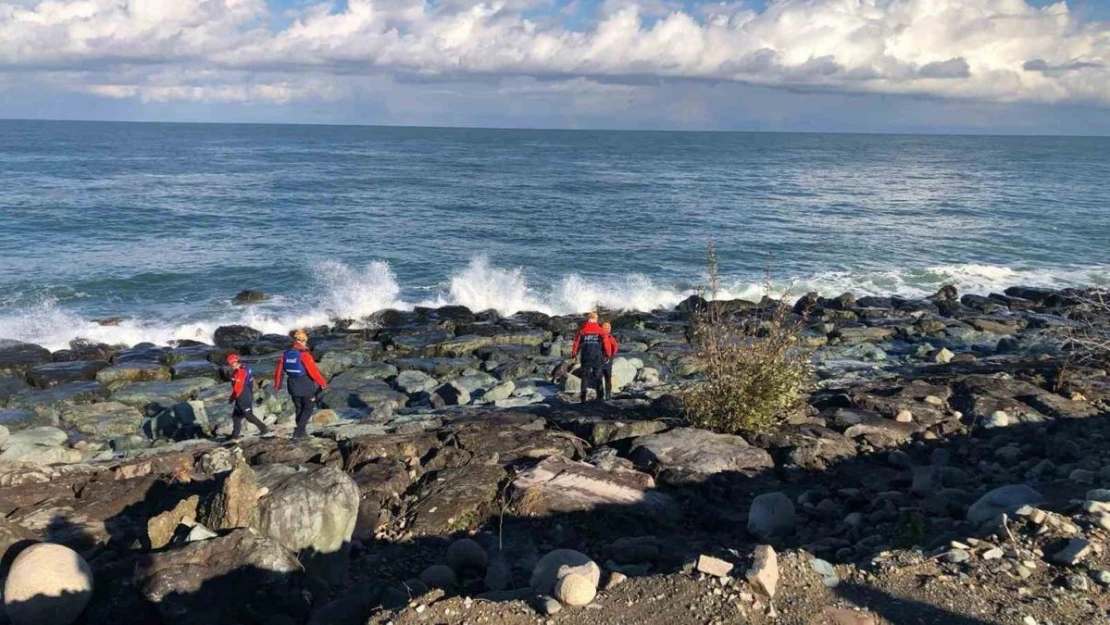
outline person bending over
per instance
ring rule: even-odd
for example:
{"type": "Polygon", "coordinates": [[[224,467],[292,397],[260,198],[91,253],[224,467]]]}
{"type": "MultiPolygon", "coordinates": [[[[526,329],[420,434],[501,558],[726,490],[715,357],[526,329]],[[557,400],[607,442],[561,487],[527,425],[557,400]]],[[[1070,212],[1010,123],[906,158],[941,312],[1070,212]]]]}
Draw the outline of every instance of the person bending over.
{"type": "Polygon", "coordinates": [[[313,412],[316,392],[327,388],[327,382],[320,373],[310,352],[307,347],[308,336],[303,330],[297,330],[292,333],[293,345],[282,353],[275,374],[275,390],[281,390],[283,374],[287,380],[288,390],[294,404],[296,416],[296,426],[293,436],[294,440],[307,437],[307,424],[313,412]]]}

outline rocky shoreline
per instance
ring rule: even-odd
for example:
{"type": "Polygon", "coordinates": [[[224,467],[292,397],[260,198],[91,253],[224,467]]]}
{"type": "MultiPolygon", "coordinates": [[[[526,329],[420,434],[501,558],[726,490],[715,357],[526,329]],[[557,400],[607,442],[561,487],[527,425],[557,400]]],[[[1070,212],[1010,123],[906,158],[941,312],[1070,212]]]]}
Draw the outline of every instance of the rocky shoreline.
{"type": "MultiPolygon", "coordinates": [[[[929,299],[805,296],[794,305],[814,354],[817,381],[806,406],[777,432],[744,438],[687,427],[676,393],[700,373],[688,336],[695,297],[671,311],[609,314],[622,349],[614,367],[614,400],[579,405],[574,375],[552,382],[580,320],[526,312],[507,317],[455,307],[378,312],[361,329],[348,322],[309,330],[312,350],[329,384],[305,441],[291,441],[293,405],[269,380],[288,338],[243,327],[220,327],[211,344],[113,346],[76,341],[65,351],[0,340],[0,570],[12,623],[64,623],[665,623],[1073,623],[1107,618],[1110,598],[1110,453],[1107,449],[1110,375],[1076,364],[1062,350],[1067,329],[1110,324],[1080,291],[1015,287],[988,297],[960,295],[948,287],[929,299]],[[231,427],[224,358],[234,351],[255,370],[257,413],[279,436],[222,442],[231,427]],[[30,561],[60,556],[25,548],[37,540],[66,545],[81,555],[72,587],[52,590],[30,561]],[[32,600],[36,587],[61,597],[41,605],[32,600]]],[[[775,302],[710,302],[738,323],[761,318],[775,302]]]]}

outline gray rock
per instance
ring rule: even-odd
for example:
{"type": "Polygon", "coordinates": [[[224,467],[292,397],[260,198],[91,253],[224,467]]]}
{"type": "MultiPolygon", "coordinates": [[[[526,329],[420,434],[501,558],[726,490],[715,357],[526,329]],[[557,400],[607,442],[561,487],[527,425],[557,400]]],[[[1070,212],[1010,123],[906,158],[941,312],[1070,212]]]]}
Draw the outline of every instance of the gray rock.
{"type": "Polygon", "coordinates": [[[149,553],[137,574],[140,588],[144,597],[160,613],[161,621],[167,625],[195,625],[203,623],[239,623],[245,610],[258,616],[262,622],[277,622],[274,616],[285,615],[299,623],[307,620],[309,607],[302,592],[303,568],[295,557],[276,541],[247,529],[239,529],[221,537],[189,543],[179,548],[149,553]]]}
{"type": "Polygon", "coordinates": [[[215,386],[217,382],[210,378],[188,378],[176,380],[141,382],[122,387],[111,395],[113,401],[144,409],[153,408],[154,413],[158,410],[172,407],[174,404],[191,399],[199,392],[215,386]]]}
{"type": "Polygon", "coordinates": [[[507,400],[511,396],[515,389],[515,383],[511,380],[507,380],[497,384],[486,391],[480,396],[484,401],[493,402],[507,400]]]}
{"type": "Polygon", "coordinates": [[[612,389],[614,393],[624,389],[633,383],[636,377],[638,370],[643,367],[643,361],[634,361],[627,358],[618,356],[612,360],[612,389]],[[638,362],[640,366],[635,365],[638,362]]]}
{"type": "Polygon", "coordinates": [[[519,513],[525,516],[547,516],[553,514],[578,513],[617,508],[659,520],[678,518],[679,510],[677,503],[668,495],[653,490],[654,482],[649,475],[632,472],[606,472],[591,465],[574,461],[561,456],[550,456],[536,465],[521,472],[512,483],[511,492],[519,513]]]}
{"type": "Polygon", "coordinates": [[[97,381],[112,388],[117,388],[123,385],[146,381],[171,380],[172,376],[169,368],[157,362],[138,361],[119,363],[100,370],[96,374],[97,381]]]}
{"type": "Polygon", "coordinates": [[[439,382],[424,372],[413,370],[409,370],[400,372],[392,384],[400,391],[410,395],[431,390],[436,387],[439,382]]]}
{"type": "Polygon", "coordinates": [[[3,591],[4,606],[12,625],[69,625],[76,621],[87,605],[93,594],[93,575],[89,566],[78,553],[60,544],[40,543],[25,548],[13,561],[3,591]]]}
{"type": "Polygon", "coordinates": [[[944,554],[943,558],[945,562],[956,564],[964,563],[970,561],[970,554],[967,550],[961,549],[952,549],[944,554]]]}
{"type": "Polygon", "coordinates": [[[95,380],[97,372],[109,366],[108,361],[98,360],[88,361],[56,362],[38,365],[31,368],[27,371],[26,376],[27,382],[38,388],[48,388],[69,382],[95,380]]]}
{"type": "Polygon", "coordinates": [[[173,380],[195,378],[208,378],[219,381],[220,377],[220,368],[216,365],[206,360],[186,360],[175,364],[171,368],[171,376],[173,380]]]}
{"type": "Polygon", "coordinates": [[[1062,550],[1053,555],[1052,561],[1061,564],[1069,566],[1074,566],[1092,552],[1093,548],[1089,540],[1081,538],[1072,538],[1062,550]]]}
{"type": "Polygon", "coordinates": [[[264,535],[272,537],[286,548],[301,555],[306,568],[331,583],[341,583],[347,578],[349,550],[359,511],[360,495],[358,485],[347,475],[338,469],[298,470],[282,465],[270,465],[259,470],[259,483],[270,490],[258,503],[258,528],[264,535]]]}
{"type": "Polygon", "coordinates": [[[579,573],[587,576],[596,587],[600,581],[600,568],[586,555],[576,551],[567,549],[559,549],[546,554],[534,567],[530,582],[530,587],[539,594],[549,594],[554,591],[557,580],[569,572],[579,573]]]}
{"type": "Polygon", "coordinates": [[[52,464],[80,462],[83,458],[82,452],[62,446],[68,441],[68,436],[64,431],[53,427],[46,426],[23,430],[10,434],[9,438],[0,455],[0,461],[16,461],[40,464],[52,464]]]}
{"type": "Polygon", "coordinates": [[[0,375],[8,375],[13,374],[22,375],[30,368],[40,364],[52,362],[52,355],[50,351],[40,346],[28,343],[6,339],[0,339],[0,375]]]}
{"type": "Polygon", "coordinates": [[[1078,574],[1067,575],[1065,579],[1065,585],[1070,590],[1080,592],[1087,592],[1089,589],[1089,583],[1086,576],[1078,574]]]}
{"type": "Polygon", "coordinates": [[[138,433],[143,422],[143,414],[136,408],[113,401],[95,404],[81,405],[69,407],[63,410],[61,417],[62,421],[82,434],[102,439],[126,436],[138,433]]]}
{"type": "Polygon", "coordinates": [[[694,428],[677,428],[669,431],[633,439],[631,458],[639,468],[651,471],[661,471],[672,470],[684,475],[703,476],[724,472],[751,473],[773,468],[773,461],[766,451],[751,446],[740,436],[714,433],[694,428]]]}
{"type": "Polygon", "coordinates": [[[456,382],[452,381],[436,388],[430,395],[430,402],[433,407],[437,409],[442,409],[448,406],[458,406],[470,403],[470,395],[468,391],[456,382]]]}
{"type": "Polygon", "coordinates": [[[1008,414],[1004,411],[999,410],[992,413],[991,414],[984,423],[984,428],[991,429],[995,428],[1006,427],[1011,424],[1011,420],[1008,414]]]}
{"type": "Polygon", "coordinates": [[[840,580],[833,565],[824,560],[815,558],[810,561],[811,568],[821,577],[823,585],[829,588],[836,588],[839,584],[840,580]]]}
{"type": "Polygon", "coordinates": [[[541,595],[536,598],[536,608],[538,612],[546,616],[552,616],[561,611],[562,605],[555,598],[545,595],[541,595]]]}
{"type": "Polygon", "coordinates": [[[748,523],[748,530],[759,538],[766,538],[787,535],[794,530],[796,523],[796,517],[794,503],[786,495],[780,492],[774,492],[758,495],[754,500],[749,510],[748,523]]]}
{"type": "Polygon", "coordinates": [[[381,372],[373,367],[359,367],[344,372],[331,380],[328,387],[321,395],[321,400],[326,407],[334,410],[343,418],[361,418],[368,415],[373,417],[375,421],[383,422],[389,419],[395,409],[405,405],[409,399],[406,395],[398,392],[380,379],[381,372]]]}
{"type": "Polygon", "coordinates": [[[1043,501],[1043,497],[1036,491],[1025,485],[1019,484],[999,487],[987,493],[969,507],[967,514],[967,520],[978,526],[993,520],[1005,513],[1010,513],[1025,505],[1037,505],[1043,501]]]}
{"type": "Polygon", "coordinates": [[[481,372],[476,372],[461,376],[453,381],[473,396],[479,392],[494,387],[498,384],[498,380],[493,376],[487,373],[481,372]]]}

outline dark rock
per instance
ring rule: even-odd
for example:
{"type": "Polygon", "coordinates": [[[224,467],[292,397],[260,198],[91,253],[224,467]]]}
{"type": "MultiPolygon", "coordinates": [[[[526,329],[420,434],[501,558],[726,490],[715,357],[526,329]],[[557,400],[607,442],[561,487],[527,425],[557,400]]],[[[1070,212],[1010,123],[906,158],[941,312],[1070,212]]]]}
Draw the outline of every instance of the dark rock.
{"type": "Polygon", "coordinates": [[[173,380],[196,378],[209,378],[219,381],[221,378],[221,371],[220,367],[206,360],[186,360],[175,364],[171,368],[171,376],[173,380]]]}
{"type": "Polygon", "coordinates": [[[506,476],[505,470],[498,465],[472,463],[466,466],[440,471],[436,482],[430,484],[423,494],[421,506],[412,522],[411,530],[418,535],[443,535],[474,528],[482,524],[492,510],[499,491],[499,485],[506,476]]]}
{"type": "Polygon", "coordinates": [[[309,607],[301,591],[309,588],[300,563],[275,540],[244,529],[217,538],[188,544],[181,548],[150,553],[138,571],[143,596],[154,605],[167,625],[215,625],[219,623],[265,621],[271,616],[286,615],[301,623],[308,617],[309,607]]]}
{"type": "Polygon", "coordinates": [[[269,297],[264,293],[257,290],[248,289],[239,292],[232,300],[233,304],[242,305],[266,301],[269,297]]]}
{"type": "Polygon", "coordinates": [[[81,360],[100,360],[111,361],[119,352],[120,348],[101,343],[95,343],[81,339],[71,340],[69,349],[60,350],[53,353],[53,362],[67,362],[81,360]]]}
{"type": "Polygon", "coordinates": [[[52,362],[52,355],[50,351],[40,346],[23,342],[6,339],[0,339],[0,376],[7,375],[21,375],[34,366],[52,362]]]}
{"type": "Polygon", "coordinates": [[[166,381],[171,380],[172,376],[169,368],[157,362],[132,361],[120,363],[96,371],[96,381],[111,387],[117,387],[138,382],[151,381],[166,381]]]}
{"type": "Polygon", "coordinates": [[[421,371],[439,379],[460,375],[464,370],[478,367],[479,361],[467,358],[403,358],[394,360],[390,362],[400,370],[412,370],[421,371]]]}
{"type": "Polygon", "coordinates": [[[217,346],[225,348],[241,348],[261,338],[263,333],[247,326],[237,325],[230,326],[222,326],[216,329],[214,336],[214,341],[217,346]]]}
{"type": "Polygon", "coordinates": [[[959,298],[958,289],[953,285],[943,285],[932,298],[934,301],[954,302],[959,298]]]}
{"type": "Polygon", "coordinates": [[[69,382],[94,380],[98,371],[109,366],[109,362],[102,360],[87,361],[80,360],[69,362],[57,362],[37,365],[27,370],[26,377],[28,382],[38,388],[48,388],[69,382]]]}
{"type": "Polygon", "coordinates": [[[662,477],[667,482],[699,481],[708,476],[723,472],[754,473],[773,468],[773,461],[766,451],[751,446],[743,438],[733,435],[719,434],[692,428],[678,428],[665,432],[633,439],[631,457],[638,467],[644,470],[668,473],[662,477]]]}

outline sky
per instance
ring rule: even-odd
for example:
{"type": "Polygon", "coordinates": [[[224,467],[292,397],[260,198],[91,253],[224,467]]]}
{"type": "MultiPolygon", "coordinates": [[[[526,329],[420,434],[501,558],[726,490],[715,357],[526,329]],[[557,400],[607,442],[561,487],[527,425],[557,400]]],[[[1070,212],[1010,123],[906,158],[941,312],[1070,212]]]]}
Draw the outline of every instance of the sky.
{"type": "Polygon", "coordinates": [[[1110,0],[1088,0],[1073,3],[1017,0],[777,0],[700,2],[696,0],[177,0],[0,0],[0,118],[574,128],[1110,135],[1110,0]]]}

